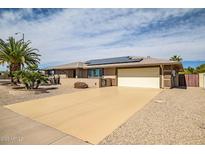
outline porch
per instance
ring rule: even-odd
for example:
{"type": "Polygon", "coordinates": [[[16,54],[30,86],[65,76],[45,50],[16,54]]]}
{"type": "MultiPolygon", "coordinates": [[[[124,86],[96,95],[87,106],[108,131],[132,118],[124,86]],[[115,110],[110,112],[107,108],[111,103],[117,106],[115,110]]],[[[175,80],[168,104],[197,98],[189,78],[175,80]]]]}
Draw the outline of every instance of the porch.
{"type": "Polygon", "coordinates": [[[49,75],[59,75],[61,84],[67,85],[73,87],[74,83],[77,82],[83,82],[87,84],[89,85],[87,86],[92,88],[95,87],[97,88],[102,87],[115,86],[117,85],[116,74],[116,68],[105,68],[87,69],[78,68],[76,69],[62,69],[50,70],[46,71],[46,74],[49,75]]]}

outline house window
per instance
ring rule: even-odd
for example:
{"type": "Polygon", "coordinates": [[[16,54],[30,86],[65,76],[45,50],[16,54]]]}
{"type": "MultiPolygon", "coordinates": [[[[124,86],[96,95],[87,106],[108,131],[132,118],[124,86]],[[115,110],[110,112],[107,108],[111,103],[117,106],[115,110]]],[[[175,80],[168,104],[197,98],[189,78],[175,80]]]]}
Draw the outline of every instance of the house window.
{"type": "Polygon", "coordinates": [[[88,72],[88,76],[89,78],[96,77],[102,77],[103,73],[103,69],[102,69],[96,68],[98,69],[89,69],[88,72]]]}
{"type": "Polygon", "coordinates": [[[48,70],[48,75],[50,76],[55,74],[55,70],[48,70]]]}

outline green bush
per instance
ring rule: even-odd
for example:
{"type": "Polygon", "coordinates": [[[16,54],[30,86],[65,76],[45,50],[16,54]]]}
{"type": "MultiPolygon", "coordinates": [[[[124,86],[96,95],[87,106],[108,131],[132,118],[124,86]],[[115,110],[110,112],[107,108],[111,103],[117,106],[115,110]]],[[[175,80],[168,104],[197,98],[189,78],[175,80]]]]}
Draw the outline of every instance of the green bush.
{"type": "Polygon", "coordinates": [[[46,83],[48,82],[48,78],[42,74],[42,73],[37,70],[27,69],[23,69],[25,70],[17,71],[14,73],[14,78],[16,81],[17,82],[23,83],[27,89],[37,89],[40,85],[42,83],[46,83]]]}
{"type": "Polygon", "coordinates": [[[184,72],[180,72],[179,74],[192,74],[205,73],[205,64],[202,64],[197,67],[196,68],[192,67],[184,68],[184,72]]]}

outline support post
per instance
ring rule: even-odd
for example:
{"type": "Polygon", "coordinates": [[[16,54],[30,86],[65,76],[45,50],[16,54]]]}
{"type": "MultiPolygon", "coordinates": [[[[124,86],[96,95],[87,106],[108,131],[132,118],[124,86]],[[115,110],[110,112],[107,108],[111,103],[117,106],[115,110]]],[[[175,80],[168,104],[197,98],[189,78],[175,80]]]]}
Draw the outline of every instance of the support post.
{"type": "Polygon", "coordinates": [[[163,65],[160,65],[161,71],[161,88],[164,88],[164,70],[163,65]]]}

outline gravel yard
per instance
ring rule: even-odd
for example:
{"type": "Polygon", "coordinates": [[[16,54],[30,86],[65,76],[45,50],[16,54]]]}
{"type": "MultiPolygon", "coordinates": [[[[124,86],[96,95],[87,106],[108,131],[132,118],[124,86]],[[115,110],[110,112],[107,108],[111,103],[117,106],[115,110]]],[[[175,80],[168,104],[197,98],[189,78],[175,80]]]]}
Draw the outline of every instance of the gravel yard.
{"type": "Polygon", "coordinates": [[[129,120],[118,128],[111,134],[104,139],[100,144],[205,144],[205,90],[198,88],[189,88],[187,89],[169,89],[165,90],[158,95],[149,103],[142,109],[134,114],[129,120]]]}

